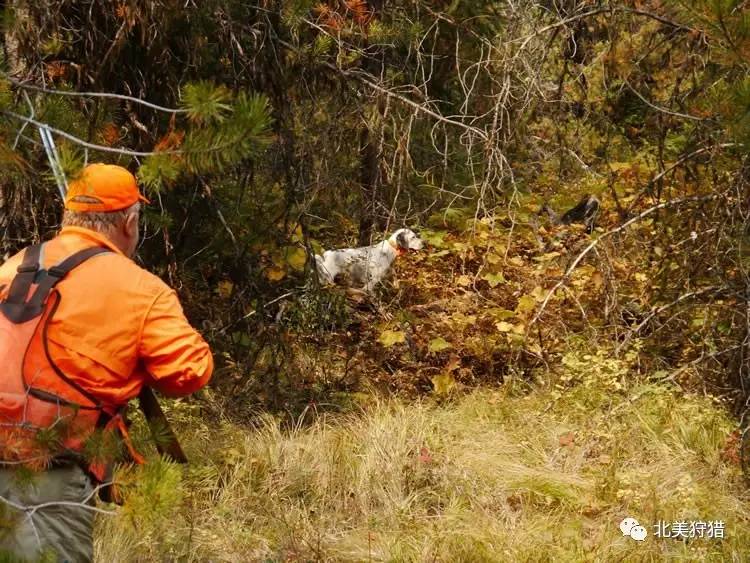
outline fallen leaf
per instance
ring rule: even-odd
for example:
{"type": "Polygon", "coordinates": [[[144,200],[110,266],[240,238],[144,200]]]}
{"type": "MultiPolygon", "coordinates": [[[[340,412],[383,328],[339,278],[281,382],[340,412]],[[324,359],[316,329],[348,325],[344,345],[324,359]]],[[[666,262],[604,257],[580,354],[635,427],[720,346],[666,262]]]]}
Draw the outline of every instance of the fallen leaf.
{"type": "Polygon", "coordinates": [[[386,347],[390,347],[398,343],[405,343],[405,336],[404,332],[397,330],[384,330],[381,334],[378,340],[382,345],[386,347]]]}
{"type": "Polygon", "coordinates": [[[561,255],[561,253],[556,251],[552,251],[554,252],[547,253],[541,256],[534,257],[533,260],[537,262],[547,262],[561,255]]]}
{"type": "Polygon", "coordinates": [[[499,264],[503,259],[502,257],[495,253],[491,253],[487,255],[487,260],[489,264],[495,265],[499,264]]]}
{"type": "Polygon", "coordinates": [[[438,337],[431,340],[428,346],[428,351],[431,353],[436,353],[447,349],[452,348],[452,345],[443,338],[442,337],[438,337]]]}
{"type": "Polygon", "coordinates": [[[231,281],[226,280],[218,282],[218,293],[220,297],[225,299],[230,297],[232,293],[234,285],[231,281]]]}
{"type": "Polygon", "coordinates": [[[483,280],[487,281],[491,288],[494,288],[498,285],[507,281],[504,277],[502,273],[487,273],[482,276],[483,280]]]}
{"type": "Polygon", "coordinates": [[[279,281],[286,276],[286,271],[278,266],[272,266],[268,268],[264,271],[265,277],[270,281],[279,281]]]}
{"type": "Polygon", "coordinates": [[[503,320],[514,317],[517,313],[501,308],[492,308],[487,311],[494,317],[503,320]]]}
{"type": "Polygon", "coordinates": [[[559,436],[559,446],[572,446],[575,440],[575,436],[573,432],[568,432],[559,436]]]}
{"type": "Polygon", "coordinates": [[[439,258],[447,255],[450,254],[450,250],[442,250],[432,253],[428,256],[430,259],[439,258]]]}
{"type": "Polygon", "coordinates": [[[542,302],[544,299],[546,295],[546,291],[540,286],[536,286],[532,291],[530,294],[533,298],[534,297],[537,302],[542,302]]]}
{"type": "Polygon", "coordinates": [[[516,307],[516,312],[520,314],[524,314],[530,312],[535,308],[536,304],[536,300],[533,296],[529,295],[525,295],[520,298],[518,303],[516,307]]]}
{"type": "Polygon", "coordinates": [[[455,387],[456,383],[454,377],[449,373],[443,373],[432,377],[431,381],[433,385],[435,394],[440,395],[446,395],[455,387]]]}
{"type": "Polygon", "coordinates": [[[495,326],[499,332],[510,332],[514,327],[514,325],[506,321],[500,321],[496,323],[495,322],[495,326]]]}
{"type": "Polygon", "coordinates": [[[603,277],[601,273],[597,271],[598,272],[594,272],[591,278],[592,283],[593,283],[596,290],[600,289],[603,284],[603,277]]]}
{"type": "Polygon", "coordinates": [[[294,270],[299,271],[303,271],[306,264],[307,258],[307,254],[304,248],[294,247],[288,247],[285,258],[286,263],[290,265],[294,270]]]}

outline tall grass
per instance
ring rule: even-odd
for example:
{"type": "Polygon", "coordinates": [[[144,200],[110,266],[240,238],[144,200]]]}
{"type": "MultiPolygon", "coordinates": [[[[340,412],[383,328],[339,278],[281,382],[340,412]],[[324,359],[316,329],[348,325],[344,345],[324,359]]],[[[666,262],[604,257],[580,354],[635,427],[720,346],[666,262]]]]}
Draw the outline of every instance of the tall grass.
{"type": "Polygon", "coordinates": [[[195,416],[185,416],[182,431],[194,462],[180,481],[175,476],[181,469],[158,462],[148,465],[118,517],[100,519],[96,549],[100,561],[577,561],[746,560],[750,555],[750,500],[736,467],[720,455],[733,423],[712,400],[656,385],[633,386],[617,392],[592,384],[574,386],[564,393],[542,390],[515,394],[513,384],[498,390],[479,390],[440,404],[429,400],[411,403],[375,399],[358,414],[320,415],[309,425],[285,429],[280,420],[266,416],[254,430],[225,423],[213,428],[195,416]],[[725,540],[683,540],[654,538],[653,525],[659,520],[724,520],[725,540]],[[650,532],[643,544],[621,535],[617,524],[626,516],[636,517],[650,532]]]}

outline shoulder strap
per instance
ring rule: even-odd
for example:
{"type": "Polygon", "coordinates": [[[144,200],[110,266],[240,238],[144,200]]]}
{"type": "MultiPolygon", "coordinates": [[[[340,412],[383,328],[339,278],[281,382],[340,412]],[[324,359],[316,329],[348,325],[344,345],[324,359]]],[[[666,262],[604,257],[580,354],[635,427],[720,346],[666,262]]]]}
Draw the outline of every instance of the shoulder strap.
{"type": "Polygon", "coordinates": [[[92,247],[80,251],[67,258],[57,265],[49,268],[38,282],[38,286],[33,295],[27,304],[33,309],[39,308],[41,310],[52,288],[66,276],[71,271],[93,256],[110,251],[105,248],[101,247],[92,247]]]}
{"type": "Polygon", "coordinates": [[[42,314],[47,299],[53,287],[71,271],[93,256],[110,251],[102,247],[93,247],[81,250],[67,258],[57,265],[45,270],[39,270],[39,256],[41,244],[27,249],[22,263],[11,285],[6,301],[0,305],[0,312],[14,323],[21,323],[32,319],[42,314]],[[41,275],[33,295],[26,301],[29,291],[36,275],[41,275]]]}
{"type": "Polygon", "coordinates": [[[40,267],[39,262],[42,244],[29,246],[24,253],[24,257],[21,264],[17,269],[17,274],[14,278],[11,283],[5,303],[18,305],[22,305],[25,301],[32,284],[40,267]]]}

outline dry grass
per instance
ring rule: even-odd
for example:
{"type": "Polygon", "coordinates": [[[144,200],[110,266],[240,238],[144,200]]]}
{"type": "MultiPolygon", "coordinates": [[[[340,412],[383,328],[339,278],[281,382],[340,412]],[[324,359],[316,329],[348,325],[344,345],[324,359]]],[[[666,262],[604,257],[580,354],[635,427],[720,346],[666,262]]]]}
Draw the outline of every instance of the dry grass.
{"type": "Polygon", "coordinates": [[[439,404],[429,401],[410,403],[372,400],[359,414],[318,416],[311,425],[283,430],[280,421],[268,417],[254,430],[229,425],[211,429],[183,407],[173,407],[172,416],[181,417],[194,463],[179,483],[177,468],[153,462],[118,518],[100,520],[97,550],[100,561],[519,561],[618,561],[701,560],[741,561],[750,556],[750,499],[735,466],[720,455],[734,424],[712,400],[653,385],[627,387],[619,393],[593,383],[576,385],[561,395],[546,389],[527,390],[511,383],[498,390],[482,390],[439,404]],[[727,539],[683,541],[653,538],[653,524],[658,520],[724,520],[727,539]],[[649,529],[649,537],[642,545],[620,534],[617,523],[626,516],[634,516],[649,529]]]}

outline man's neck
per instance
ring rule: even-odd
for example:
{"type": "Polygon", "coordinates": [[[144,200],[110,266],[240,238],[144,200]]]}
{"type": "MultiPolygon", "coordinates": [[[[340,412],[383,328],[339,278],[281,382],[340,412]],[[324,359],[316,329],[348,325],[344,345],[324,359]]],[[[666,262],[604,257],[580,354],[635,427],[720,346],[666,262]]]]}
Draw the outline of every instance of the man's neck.
{"type": "Polygon", "coordinates": [[[106,247],[121,255],[125,255],[121,247],[111,236],[85,227],[75,226],[63,226],[59,233],[61,235],[70,235],[85,238],[98,245],[106,247]]]}

